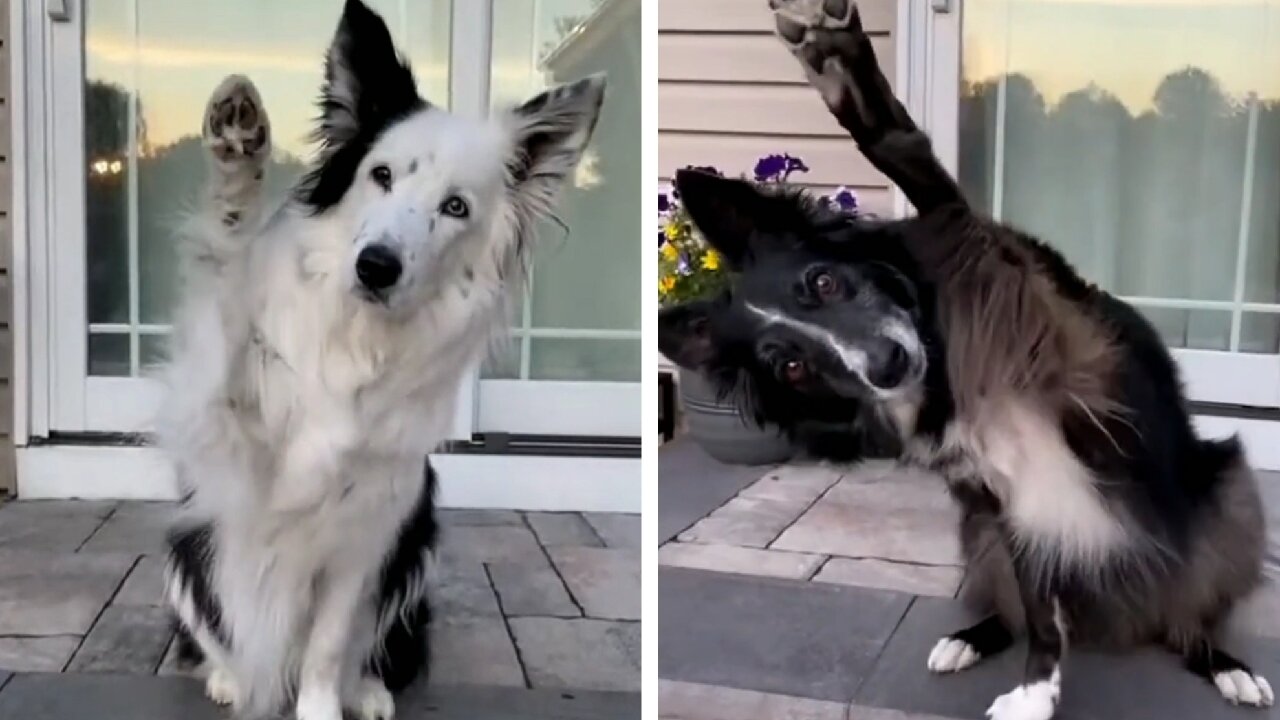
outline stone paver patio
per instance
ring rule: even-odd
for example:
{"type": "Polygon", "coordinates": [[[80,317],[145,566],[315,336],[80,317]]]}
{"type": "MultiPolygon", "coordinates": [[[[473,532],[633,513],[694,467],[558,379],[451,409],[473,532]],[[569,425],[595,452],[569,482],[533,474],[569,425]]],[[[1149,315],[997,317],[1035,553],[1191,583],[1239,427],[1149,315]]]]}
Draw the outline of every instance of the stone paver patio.
{"type": "MultiPolygon", "coordinates": [[[[936,639],[972,620],[956,597],[964,579],[955,534],[956,512],[939,479],[880,461],[848,468],[798,465],[753,470],[717,466],[689,442],[679,439],[660,449],[660,513],[680,521],[660,517],[659,689],[661,717],[667,720],[950,720],[981,717],[992,699],[1011,688],[1020,676],[1024,645],[957,675],[936,678],[925,670],[925,658],[936,639]],[[696,491],[681,486],[698,484],[710,488],[696,491]]],[[[1249,710],[1228,706],[1211,686],[1188,675],[1168,654],[1154,651],[1111,656],[1074,650],[1067,667],[1060,720],[1215,720],[1231,718],[1280,718],[1280,708],[1249,710]]],[[[1275,684],[1280,677],[1280,474],[1260,474],[1270,518],[1268,584],[1234,620],[1232,646],[1275,684]]]]}
{"type": "MultiPolygon", "coordinates": [[[[438,580],[433,590],[436,608],[431,682],[410,688],[399,700],[399,717],[482,720],[598,720],[640,717],[640,521],[636,515],[445,510],[438,580]]],[[[89,717],[102,720],[197,720],[227,716],[202,697],[201,687],[175,663],[171,623],[162,603],[163,535],[172,506],[163,503],[15,502],[0,504],[0,720],[68,720],[89,717]]]]}

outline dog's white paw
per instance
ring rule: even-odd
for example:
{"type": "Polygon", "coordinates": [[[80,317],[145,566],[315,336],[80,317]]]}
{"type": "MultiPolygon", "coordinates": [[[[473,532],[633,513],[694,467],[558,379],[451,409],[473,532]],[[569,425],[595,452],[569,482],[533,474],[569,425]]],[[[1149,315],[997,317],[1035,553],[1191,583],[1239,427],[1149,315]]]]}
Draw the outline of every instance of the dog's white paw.
{"type": "Polygon", "coordinates": [[[353,709],[358,720],[392,720],[395,713],[395,705],[393,696],[380,679],[370,677],[362,679],[356,695],[356,703],[353,709]]]}
{"type": "Polygon", "coordinates": [[[205,693],[208,698],[220,706],[238,706],[241,700],[238,683],[231,671],[225,668],[216,666],[210,669],[205,681],[205,693]]]}
{"type": "Polygon", "coordinates": [[[1060,674],[1056,669],[1050,679],[1019,686],[996,699],[985,714],[992,720],[1049,720],[1053,717],[1060,695],[1060,674]]]}
{"type": "Polygon", "coordinates": [[[1272,688],[1265,678],[1240,669],[1230,671],[1220,672],[1214,675],[1214,682],[1223,698],[1232,703],[1262,707],[1272,706],[1275,698],[1272,688]]]}
{"type": "Polygon", "coordinates": [[[343,714],[340,700],[337,692],[317,691],[304,688],[298,696],[296,707],[296,720],[343,720],[343,714]]]}
{"type": "Polygon", "coordinates": [[[957,638],[947,636],[940,639],[931,651],[927,661],[927,666],[930,671],[936,673],[947,673],[958,672],[974,665],[981,659],[981,655],[969,643],[957,638]]]}

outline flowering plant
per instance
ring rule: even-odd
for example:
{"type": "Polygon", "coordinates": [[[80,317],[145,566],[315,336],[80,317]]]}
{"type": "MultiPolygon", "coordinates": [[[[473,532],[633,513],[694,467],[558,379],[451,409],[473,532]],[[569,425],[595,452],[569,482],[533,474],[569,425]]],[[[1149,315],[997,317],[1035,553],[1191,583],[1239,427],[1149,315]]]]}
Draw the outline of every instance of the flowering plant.
{"type": "MultiPolygon", "coordinates": [[[[665,186],[660,188],[658,200],[659,236],[659,295],[661,304],[674,304],[710,294],[724,287],[728,276],[722,257],[706,241],[691,221],[674,188],[665,186]]],[[[773,154],[760,157],[754,168],[754,181],[762,186],[776,186],[788,184],[793,174],[809,172],[809,168],[800,158],[785,154],[773,154]]],[[[855,215],[859,212],[856,193],[848,188],[840,187],[833,194],[819,198],[835,210],[855,215]]],[[[713,167],[691,168],[721,175],[720,171],[713,167]]]]}

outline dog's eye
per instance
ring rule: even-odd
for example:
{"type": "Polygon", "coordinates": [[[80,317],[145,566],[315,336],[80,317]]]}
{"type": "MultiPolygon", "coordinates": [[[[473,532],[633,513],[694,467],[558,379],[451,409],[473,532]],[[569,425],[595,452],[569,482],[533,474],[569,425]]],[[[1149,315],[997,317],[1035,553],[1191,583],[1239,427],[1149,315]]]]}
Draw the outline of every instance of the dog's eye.
{"type": "Polygon", "coordinates": [[[838,281],[830,272],[822,271],[814,275],[811,282],[814,290],[821,298],[830,298],[836,296],[839,292],[840,286],[838,281]]]}
{"type": "Polygon", "coordinates": [[[457,218],[466,218],[469,214],[469,207],[465,200],[458,196],[450,196],[440,205],[440,212],[445,215],[457,218]]]}
{"type": "Polygon", "coordinates": [[[803,381],[808,375],[808,369],[806,364],[802,361],[793,359],[785,362],[782,369],[784,377],[790,382],[795,383],[803,381]]]}
{"type": "Polygon", "coordinates": [[[370,179],[377,184],[384,190],[390,190],[392,183],[392,174],[388,165],[381,164],[373,167],[370,171],[370,179]]]}

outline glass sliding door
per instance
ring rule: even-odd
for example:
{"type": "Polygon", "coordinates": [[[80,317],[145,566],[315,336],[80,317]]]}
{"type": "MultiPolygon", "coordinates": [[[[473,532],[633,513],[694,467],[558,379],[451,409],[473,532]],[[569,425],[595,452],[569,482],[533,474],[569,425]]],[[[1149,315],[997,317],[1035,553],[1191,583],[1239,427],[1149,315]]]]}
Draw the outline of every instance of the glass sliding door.
{"type": "Polygon", "coordinates": [[[1181,362],[1193,400],[1280,407],[1280,0],[1155,2],[1151,0],[964,0],[957,17],[929,18],[937,33],[959,33],[959,57],[934,62],[933,73],[959,73],[959,96],[931,98],[937,117],[957,117],[958,142],[948,149],[969,198],[999,218],[1038,235],[1056,247],[1089,279],[1137,306],[1154,324],[1181,362]]]}
{"type": "Polygon", "coordinates": [[[640,148],[640,0],[494,0],[490,97],[493,108],[513,105],[554,84],[576,80],[598,71],[609,74],[605,105],[587,154],[561,200],[558,222],[545,224],[540,233],[543,243],[534,260],[530,287],[512,319],[511,341],[485,366],[480,378],[478,430],[531,434],[640,436],[640,275],[642,223],[640,148]]]}

